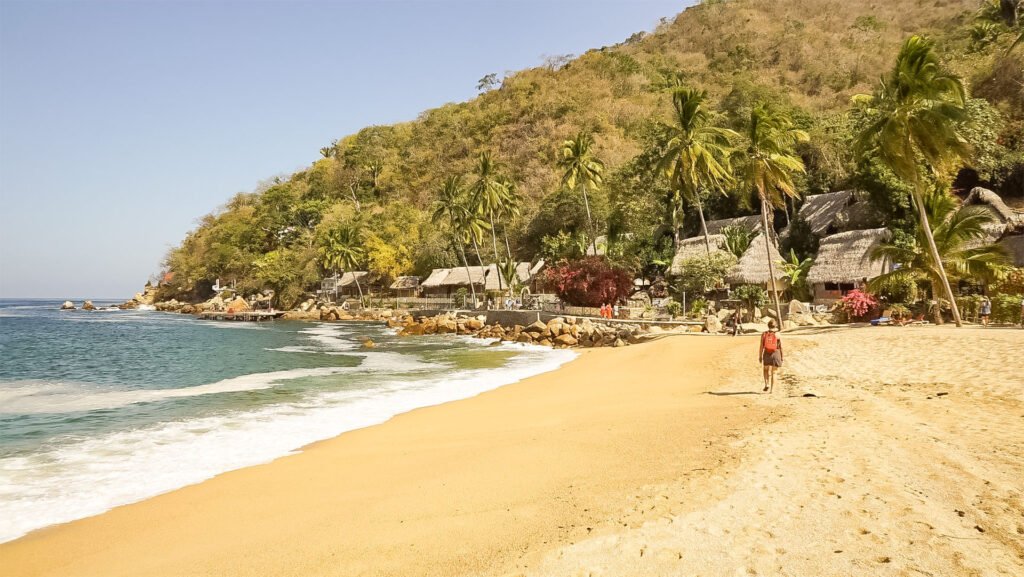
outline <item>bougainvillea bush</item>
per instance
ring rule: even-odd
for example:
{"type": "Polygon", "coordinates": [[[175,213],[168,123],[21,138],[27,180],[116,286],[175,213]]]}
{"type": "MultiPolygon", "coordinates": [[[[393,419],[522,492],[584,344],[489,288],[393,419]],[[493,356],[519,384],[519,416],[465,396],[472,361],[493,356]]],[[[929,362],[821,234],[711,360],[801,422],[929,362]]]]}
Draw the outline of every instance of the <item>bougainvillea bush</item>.
{"type": "Polygon", "coordinates": [[[598,307],[604,304],[610,304],[627,298],[631,293],[633,286],[631,275],[625,270],[611,266],[604,257],[591,257],[569,262],[564,261],[545,270],[546,279],[561,299],[568,304],[578,306],[598,307]]]}
{"type": "Polygon", "coordinates": [[[862,319],[878,305],[877,300],[871,294],[855,289],[843,296],[839,303],[840,308],[850,320],[862,319]]]}

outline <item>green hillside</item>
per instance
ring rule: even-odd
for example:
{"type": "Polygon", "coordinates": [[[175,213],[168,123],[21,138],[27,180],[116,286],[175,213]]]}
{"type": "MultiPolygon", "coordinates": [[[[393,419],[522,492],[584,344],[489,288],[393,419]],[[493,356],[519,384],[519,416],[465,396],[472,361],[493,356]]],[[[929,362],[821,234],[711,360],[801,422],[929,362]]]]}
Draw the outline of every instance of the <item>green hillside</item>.
{"type": "MultiPolygon", "coordinates": [[[[448,177],[465,175],[462,185],[471,187],[478,154],[487,150],[498,163],[497,172],[514,186],[517,210],[497,217],[494,237],[520,260],[577,253],[589,226],[581,193],[562,186],[558,162],[561,143],[581,132],[594,136],[593,154],[604,163],[603,184],[588,191],[596,234],[610,233],[609,256],[630,269],[649,269],[671,258],[672,238],[666,204],[670,184],[652,165],[653,151],[663,144],[659,123],[668,120],[673,105],[667,87],[680,84],[707,91],[719,123],[740,131],[753,106],[762,101],[790,115],[811,138],[797,148],[808,169],[796,184],[802,195],[857,186],[880,199],[880,219],[898,219],[906,195],[902,185],[886,172],[855,162],[851,142],[857,120],[850,97],[873,91],[891,66],[902,42],[913,33],[929,36],[948,69],[962,76],[973,99],[967,103],[971,118],[962,131],[975,147],[958,184],[986,183],[1008,199],[1024,190],[1024,47],[1008,50],[1019,32],[1004,24],[978,20],[979,0],[722,0],[705,2],[664,21],[652,34],[638,33],[621,43],[498,78],[475,99],[426,111],[410,123],[369,127],[325,146],[309,168],[251,194],[239,194],[209,216],[167,256],[166,267],[175,274],[164,296],[201,298],[216,278],[235,279],[244,290],[274,288],[285,307],[315,285],[325,269],[340,268],[326,256],[344,233],[359,246],[350,263],[387,275],[426,274],[432,267],[460,265],[459,246],[466,246],[470,264],[478,262],[472,243],[458,242],[430,216],[448,177]]],[[[749,193],[733,190],[707,200],[708,218],[752,213],[749,193]]],[[[688,205],[683,207],[682,227],[687,233],[697,228],[697,213],[688,205]]],[[[489,231],[479,260],[493,260],[489,231]]]]}

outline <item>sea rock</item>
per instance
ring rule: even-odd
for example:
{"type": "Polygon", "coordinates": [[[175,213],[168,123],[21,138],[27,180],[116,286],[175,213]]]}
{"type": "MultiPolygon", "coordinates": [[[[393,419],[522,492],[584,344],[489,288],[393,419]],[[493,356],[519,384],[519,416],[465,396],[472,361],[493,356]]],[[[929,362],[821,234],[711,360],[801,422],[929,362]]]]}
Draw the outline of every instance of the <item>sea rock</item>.
{"type": "Polygon", "coordinates": [[[76,308],[73,302],[69,301],[66,301],[61,305],[60,310],[75,310],[76,308]]]}
{"type": "Polygon", "coordinates": [[[469,318],[471,319],[466,319],[465,323],[465,327],[469,330],[475,331],[483,328],[484,324],[481,320],[474,318],[469,318]]]}
{"type": "Polygon", "coordinates": [[[84,310],[93,311],[97,309],[91,300],[88,300],[84,301],[82,306],[82,310],[84,310]]]}
{"type": "Polygon", "coordinates": [[[404,327],[400,332],[398,336],[419,336],[425,334],[425,326],[420,323],[414,322],[404,327]]]}
{"type": "Polygon", "coordinates": [[[179,310],[180,313],[185,314],[194,314],[196,311],[196,307],[190,304],[184,304],[179,310]]]}
{"type": "Polygon", "coordinates": [[[569,347],[578,345],[578,340],[569,334],[562,334],[554,339],[554,344],[569,347]]]}
{"type": "Polygon", "coordinates": [[[552,341],[546,338],[540,340],[537,344],[544,346],[552,346],[552,341]]]}
{"type": "Polygon", "coordinates": [[[521,332],[515,340],[521,343],[533,343],[534,339],[531,333],[527,332],[521,332]]]}
{"type": "Polygon", "coordinates": [[[372,339],[366,338],[366,339],[362,341],[362,348],[369,349],[376,348],[376,344],[375,343],[372,339]]]}
{"type": "Polygon", "coordinates": [[[547,332],[548,328],[546,324],[538,320],[532,324],[524,328],[523,330],[528,333],[539,334],[543,334],[547,332]]]}

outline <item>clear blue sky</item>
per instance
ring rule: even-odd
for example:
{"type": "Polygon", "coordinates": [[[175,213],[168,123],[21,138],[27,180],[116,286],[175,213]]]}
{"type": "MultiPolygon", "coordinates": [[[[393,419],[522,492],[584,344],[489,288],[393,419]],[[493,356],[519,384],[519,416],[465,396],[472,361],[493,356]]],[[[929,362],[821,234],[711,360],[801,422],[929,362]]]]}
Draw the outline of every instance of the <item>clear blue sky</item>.
{"type": "Polygon", "coordinates": [[[476,81],[484,75],[540,65],[544,56],[572,53],[619,42],[638,30],[652,30],[661,16],[672,17],[692,0],[587,1],[583,0],[515,1],[179,2],[73,2],[0,0],[0,297],[129,297],[158,269],[163,256],[200,218],[240,191],[251,191],[261,179],[294,171],[316,159],[320,147],[364,126],[414,119],[421,110],[474,97],[476,81]]]}

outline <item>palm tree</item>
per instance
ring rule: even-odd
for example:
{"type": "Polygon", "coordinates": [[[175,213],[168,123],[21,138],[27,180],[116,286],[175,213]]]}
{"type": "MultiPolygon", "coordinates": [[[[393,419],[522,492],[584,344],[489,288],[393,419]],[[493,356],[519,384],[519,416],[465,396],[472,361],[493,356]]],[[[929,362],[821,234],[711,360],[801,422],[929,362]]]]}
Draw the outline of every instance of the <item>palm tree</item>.
{"type": "MultiPolygon", "coordinates": [[[[486,216],[490,226],[495,264],[499,263],[500,259],[498,252],[495,224],[495,216],[501,214],[507,203],[510,190],[510,182],[500,174],[500,165],[493,160],[489,152],[485,151],[478,156],[475,173],[476,179],[469,189],[475,206],[478,213],[486,216]]],[[[502,279],[498,276],[499,290],[502,290],[502,279]]]]}
{"type": "Polygon", "coordinates": [[[930,40],[915,35],[909,38],[902,47],[890,76],[881,80],[881,85],[874,95],[857,95],[854,101],[861,104],[870,121],[856,139],[855,146],[861,155],[874,154],[899,177],[912,185],[912,196],[932,260],[936,263],[939,280],[951,305],[954,321],[958,327],[963,324],[935,241],[922,198],[925,186],[920,169],[923,161],[933,172],[969,155],[969,146],[958,131],[957,124],[966,117],[964,106],[966,95],[962,82],[959,78],[943,70],[930,40]]]}
{"type": "Polygon", "coordinates": [[[703,191],[723,191],[725,185],[733,181],[729,159],[732,139],[740,137],[735,131],[711,125],[711,114],[703,107],[707,96],[706,92],[688,88],[676,88],[672,94],[674,110],[673,124],[662,125],[669,139],[657,167],[666,173],[678,195],[697,206],[708,257],[712,253],[701,199],[703,191]]]}
{"type": "MultiPolygon", "coordinates": [[[[441,188],[432,217],[433,222],[447,224],[452,234],[452,242],[461,257],[467,274],[467,278],[472,279],[462,240],[464,238],[463,223],[467,221],[469,210],[466,204],[464,191],[462,187],[462,176],[455,175],[449,177],[441,188]]],[[[474,284],[470,281],[470,289],[472,293],[473,303],[477,303],[477,298],[474,284]]]]}
{"type": "Polygon", "coordinates": [[[926,281],[930,284],[932,295],[936,300],[935,315],[937,323],[941,323],[941,308],[937,302],[945,271],[949,271],[955,278],[972,278],[991,281],[997,278],[1003,265],[1008,263],[1006,252],[998,244],[982,244],[977,241],[985,237],[984,225],[994,220],[991,214],[984,206],[970,206],[957,209],[957,201],[944,192],[933,189],[924,194],[919,201],[924,208],[925,218],[917,217],[913,243],[899,242],[891,240],[881,243],[872,250],[871,257],[876,260],[885,260],[900,266],[895,269],[872,280],[870,286],[874,290],[883,290],[887,287],[901,285],[907,281],[926,281]],[[928,245],[928,237],[933,239],[941,260],[936,261],[928,245]],[[930,235],[925,232],[925,226],[930,228],[930,235]]]}
{"type": "Polygon", "coordinates": [[[742,171],[743,181],[746,188],[756,192],[761,205],[762,225],[768,259],[769,275],[776,312],[780,323],[783,319],[771,252],[772,230],[768,216],[773,207],[784,207],[786,197],[798,197],[793,181],[793,173],[803,173],[805,169],[802,159],[793,153],[793,146],[798,142],[809,140],[807,133],[796,128],[791,119],[783,113],[769,109],[763,102],[752,110],[747,132],[749,144],[744,156],[745,162],[742,171]]]}
{"type": "Polygon", "coordinates": [[[807,258],[800,260],[793,249],[790,249],[789,261],[782,261],[783,274],[792,290],[792,297],[802,300],[811,296],[806,282],[808,273],[814,262],[813,258],[807,258]]]}
{"type": "Polygon", "coordinates": [[[738,259],[742,258],[749,248],[752,241],[758,234],[753,230],[742,226],[727,226],[722,229],[721,233],[724,237],[724,244],[723,249],[730,253],[738,259]]]}
{"type": "Polygon", "coordinates": [[[362,246],[362,236],[360,228],[356,225],[347,225],[334,230],[328,234],[325,244],[320,249],[322,262],[327,266],[333,266],[335,271],[348,269],[353,271],[356,285],[362,303],[363,297],[361,286],[355,273],[365,257],[365,250],[362,246]]]}
{"type": "Polygon", "coordinates": [[[575,190],[578,186],[582,193],[585,205],[588,227],[588,234],[593,245],[595,256],[597,252],[596,241],[587,191],[588,187],[593,190],[599,190],[604,169],[604,163],[593,154],[594,140],[590,134],[580,132],[574,138],[563,141],[559,153],[558,166],[564,169],[562,184],[571,190],[575,190]]]}

